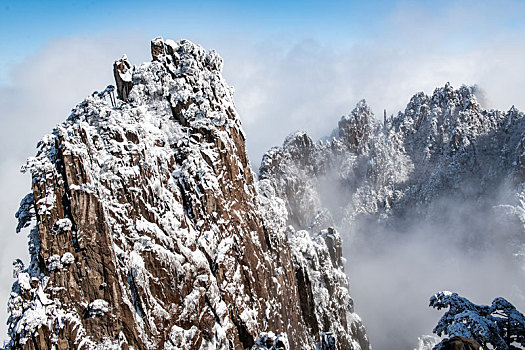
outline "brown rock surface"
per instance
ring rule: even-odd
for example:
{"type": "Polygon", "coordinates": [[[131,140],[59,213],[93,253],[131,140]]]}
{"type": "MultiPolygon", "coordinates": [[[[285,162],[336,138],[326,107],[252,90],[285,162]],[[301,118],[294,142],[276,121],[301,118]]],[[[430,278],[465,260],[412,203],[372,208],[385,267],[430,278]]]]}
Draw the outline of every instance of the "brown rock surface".
{"type": "Polygon", "coordinates": [[[479,350],[483,348],[478,344],[475,340],[459,336],[455,336],[445,341],[442,348],[444,350],[479,350]]]}

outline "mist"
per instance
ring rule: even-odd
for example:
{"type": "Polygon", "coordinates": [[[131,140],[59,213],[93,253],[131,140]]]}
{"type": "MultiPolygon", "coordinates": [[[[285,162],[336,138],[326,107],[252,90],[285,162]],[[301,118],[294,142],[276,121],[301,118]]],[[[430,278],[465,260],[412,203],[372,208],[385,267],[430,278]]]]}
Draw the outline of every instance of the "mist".
{"type": "Polygon", "coordinates": [[[517,217],[501,205],[516,205],[516,195],[503,184],[498,190],[488,196],[473,197],[460,200],[456,197],[443,196],[434,200],[425,208],[415,206],[408,208],[401,217],[393,217],[385,222],[378,222],[377,218],[365,217],[356,220],[353,227],[342,227],[347,261],[346,271],[349,276],[351,294],[355,301],[356,312],[361,316],[374,349],[416,349],[419,336],[430,334],[445,310],[437,311],[428,306],[429,299],[433,294],[443,290],[454,291],[478,304],[490,304],[495,297],[507,298],[519,310],[525,310],[523,260],[518,254],[524,242],[524,227],[517,217]]]}

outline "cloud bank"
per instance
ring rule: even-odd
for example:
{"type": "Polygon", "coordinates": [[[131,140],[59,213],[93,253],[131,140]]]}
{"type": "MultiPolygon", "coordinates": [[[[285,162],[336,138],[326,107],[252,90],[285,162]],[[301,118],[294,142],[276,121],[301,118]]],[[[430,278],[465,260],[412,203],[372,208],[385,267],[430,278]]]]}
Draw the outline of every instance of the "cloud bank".
{"type": "Polygon", "coordinates": [[[433,202],[426,214],[409,208],[402,219],[395,225],[386,227],[380,224],[362,221],[351,228],[353,240],[346,248],[347,269],[350,279],[352,296],[355,300],[357,311],[363,319],[373,347],[377,349],[407,349],[417,347],[417,337],[430,333],[446,310],[437,311],[428,307],[429,298],[436,292],[444,290],[454,291],[478,304],[490,304],[494,298],[501,296],[507,299],[519,310],[525,310],[525,282],[522,257],[516,255],[523,244],[523,224],[496,205],[515,203],[515,195],[503,188],[482,206],[477,198],[470,198],[460,203],[456,199],[442,198],[433,202]]]}

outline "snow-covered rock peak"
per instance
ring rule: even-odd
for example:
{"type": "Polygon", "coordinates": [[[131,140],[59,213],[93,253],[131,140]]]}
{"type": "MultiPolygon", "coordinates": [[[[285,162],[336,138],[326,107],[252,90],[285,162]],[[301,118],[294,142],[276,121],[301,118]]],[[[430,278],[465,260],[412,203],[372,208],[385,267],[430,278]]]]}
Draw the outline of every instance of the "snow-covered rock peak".
{"type": "Polygon", "coordinates": [[[367,151],[369,147],[369,142],[378,124],[371,110],[364,100],[360,100],[350,114],[343,116],[338,123],[338,135],[345,145],[350,148],[353,152],[360,153],[367,151]]]}
{"type": "Polygon", "coordinates": [[[311,330],[314,323],[319,331],[330,331],[332,321],[344,342],[355,342],[346,328],[361,323],[347,320],[347,313],[305,314],[301,310],[313,310],[318,301],[300,299],[300,286],[315,291],[325,290],[315,284],[333,275],[337,284],[331,290],[346,301],[341,306],[344,312],[349,299],[341,266],[332,266],[329,250],[337,251],[337,239],[317,244],[325,268],[310,273],[306,266],[299,265],[285,233],[286,211],[270,189],[259,195],[245,150],[245,137],[233,100],[233,90],[221,76],[223,61],[217,53],[185,40],[175,41],[156,38],[151,42],[152,61],[136,66],[124,56],[113,64],[117,98],[111,85],[101,93],[94,93],[74,108],[69,118],[40,141],[37,154],[23,168],[33,176],[32,193],[25,197],[17,214],[20,230],[36,221],[29,234],[31,261],[27,268],[18,272],[9,303],[10,348],[43,349],[104,349],[239,349],[252,347],[260,334],[271,331],[284,336],[291,349],[314,348],[319,335],[311,330]],[[307,274],[314,285],[298,284],[297,273],[307,274]]]}

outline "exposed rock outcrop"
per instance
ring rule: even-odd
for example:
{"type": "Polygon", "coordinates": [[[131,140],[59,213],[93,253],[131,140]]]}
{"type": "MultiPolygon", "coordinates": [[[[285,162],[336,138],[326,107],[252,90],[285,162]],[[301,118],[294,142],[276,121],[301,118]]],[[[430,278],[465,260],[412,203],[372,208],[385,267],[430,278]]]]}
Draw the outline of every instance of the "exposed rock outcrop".
{"type": "Polygon", "coordinates": [[[479,350],[483,348],[478,344],[475,340],[459,336],[455,336],[445,341],[440,349],[445,350],[479,350]]]}
{"type": "MultiPolygon", "coordinates": [[[[113,71],[116,84],[117,88],[117,95],[119,99],[123,101],[127,101],[130,91],[133,86],[132,77],[132,69],[131,64],[125,54],[123,57],[115,61],[113,67],[113,71]]],[[[152,43],[152,55],[153,53],[153,45],[152,43]]]]}
{"type": "Polygon", "coordinates": [[[285,333],[290,349],[314,348],[321,331],[334,329],[342,348],[367,349],[368,345],[359,319],[354,315],[342,267],[341,244],[336,231],[323,231],[313,240],[302,233],[295,233],[290,243],[285,231],[287,219],[282,200],[272,196],[271,188],[258,193],[245,149],[245,138],[233,101],[232,89],[221,78],[222,60],[217,54],[185,40],[177,42],[155,38],[151,44],[153,62],[133,67],[125,56],[113,65],[119,100],[115,107],[95,94],[77,106],[67,120],[39,142],[37,156],[29,159],[24,169],[33,175],[32,193],[23,200],[19,214],[19,229],[28,226],[33,217],[37,221],[30,234],[31,264],[19,273],[9,301],[11,348],[38,349],[121,349],[250,349],[261,332],[285,333]],[[302,298],[306,290],[310,300],[302,298]]]}
{"type": "Polygon", "coordinates": [[[293,226],[286,226],[288,215],[284,201],[276,195],[274,188],[269,180],[262,180],[258,183],[259,191],[259,202],[264,221],[272,237],[278,238],[282,242],[288,237],[299,294],[300,312],[307,327],[314,334],[321,334],[326,331],[330,331],[339,349],[369,349],[370,347],[366,332],[360,318],[354,311],[353,301],[348,292],[348,280],[344,272],[345,261],[342,255],[342,242],[339,233],[331,227],[312,234],[305,230],[295,231],[293,226]]]}

